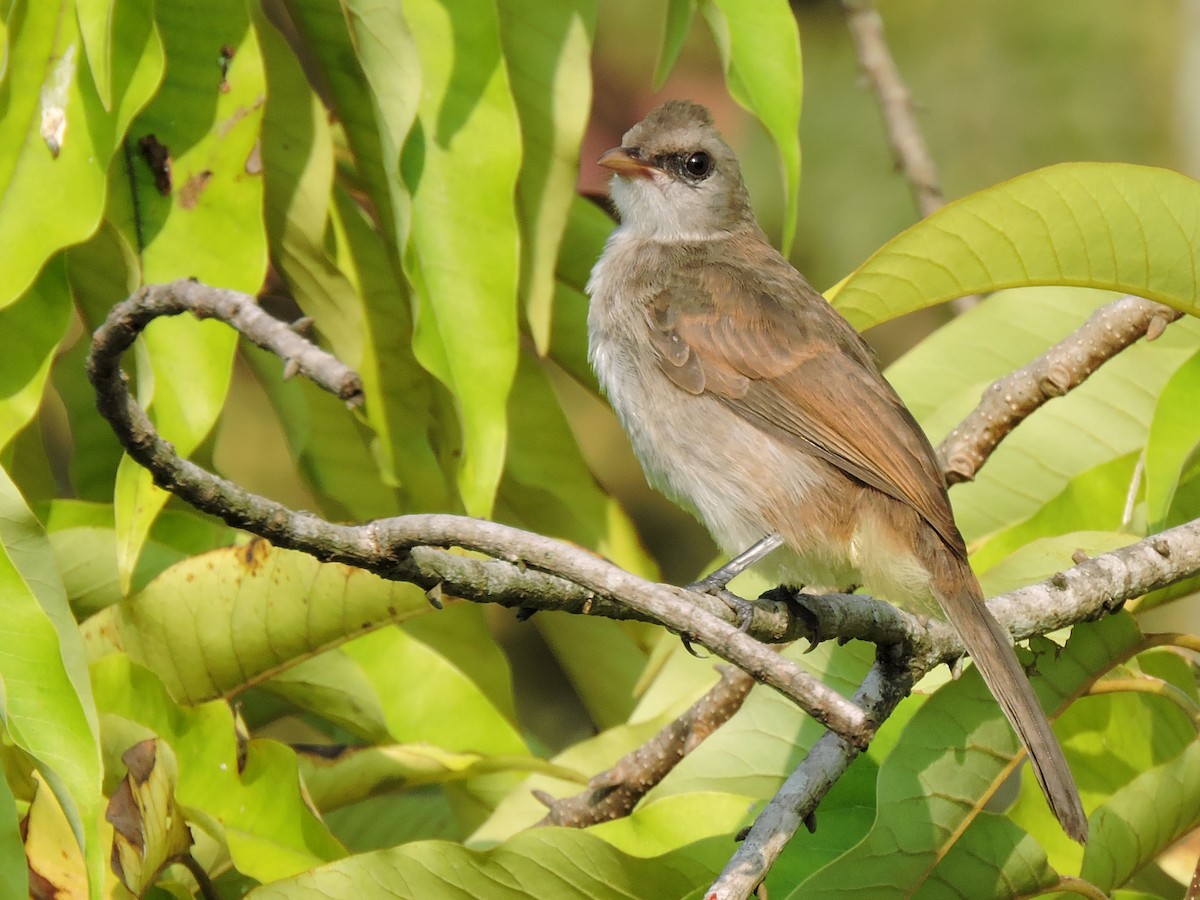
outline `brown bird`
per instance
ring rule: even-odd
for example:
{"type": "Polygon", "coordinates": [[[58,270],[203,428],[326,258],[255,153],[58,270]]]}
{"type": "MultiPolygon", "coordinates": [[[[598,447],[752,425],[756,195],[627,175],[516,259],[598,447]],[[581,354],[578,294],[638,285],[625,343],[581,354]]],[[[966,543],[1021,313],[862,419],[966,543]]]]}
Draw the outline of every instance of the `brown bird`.
{"type": "Polygon", "coordinates": [[[1088,824],[1068,765],[1012,647],[1011,639],[987,610],[952,511],[930,442],[880,370],[864,340],[771,245],[756,222],[735,155],[719,135],[706,108],[687,101],[670,101],[655,109],[598,162],[615,173],[610,189],[621,218],[590,278],[589,353],[600,381],[652,484],[696,514],[727,553],[737,554],[770,535],[780,535],[783,545],[766,557],[762,568],[788,585],[856,586],[919,615],[949,619],[1028,751],[1038,781],[1067,835],[1085,842],[1088,824]]]}

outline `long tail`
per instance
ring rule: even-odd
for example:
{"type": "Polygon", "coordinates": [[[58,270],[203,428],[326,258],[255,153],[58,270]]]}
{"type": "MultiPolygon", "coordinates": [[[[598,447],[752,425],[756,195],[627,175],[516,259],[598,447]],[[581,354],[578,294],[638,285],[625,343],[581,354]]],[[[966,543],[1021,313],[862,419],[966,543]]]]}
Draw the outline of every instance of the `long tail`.
{"type": "Polygon", "coordinates": [[[964,574],[956,580],[958,590],[948,591],[938,598],[951,624],[955,627],[988,686],[1026,748],[1036,777],[1051,808],[1067,835],[1078,842],[1085,843],[1088,835],[1088,824],[1072,774],[1040,704],[1013,649],[1010,636],[988,611],[976,579],[963,561],[964,574]],[[972,589],[963,592],[964,583],[968,583],[972,589]]]}

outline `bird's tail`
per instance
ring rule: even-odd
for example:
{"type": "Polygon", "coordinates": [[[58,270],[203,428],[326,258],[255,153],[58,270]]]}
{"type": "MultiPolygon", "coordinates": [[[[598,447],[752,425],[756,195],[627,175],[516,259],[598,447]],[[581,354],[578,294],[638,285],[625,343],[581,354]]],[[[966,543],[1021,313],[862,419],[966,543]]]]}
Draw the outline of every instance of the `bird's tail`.
{"type": "Polygon", "coordinates": [[[950,622],[954,626],[988,686],[1027,750],[1034,773],[1051,808],[1067,835],[1081,843],[1087,842],[1088,824],[1074,780],[1063,753],[1028,679],[1013,649],[1010,636],[988,611],[977,581],[964,561],[959,562],[965,570],[962,577],[954,579],[956,590],[938,598],[950,622]],[[964,583],[972,586],[968,592],[963,591],[964,583]]]}

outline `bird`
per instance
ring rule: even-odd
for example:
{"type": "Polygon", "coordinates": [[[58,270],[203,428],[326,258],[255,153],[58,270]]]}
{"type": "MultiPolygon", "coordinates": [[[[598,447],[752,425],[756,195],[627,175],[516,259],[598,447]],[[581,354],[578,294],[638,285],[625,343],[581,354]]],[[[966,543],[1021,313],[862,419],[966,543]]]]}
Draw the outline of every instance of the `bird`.
{"type": "Polygon", "coordinates": [[[670,100],[653,110],[597,161],[612,173],[609,192],[620,218],[589,278],[588,340],[590,361],[651,485],[696,515],[727,554],[738,554],[772,536],[780,546],[757,563],[758,570],[789,586],[859,587],[921,617],[949,620],[1021,740],[1049,806],[1067,835],[1084,844],[1088,822],[1068,764],[1006,632],[989,612],[954,517],[932,445],[900,397],[880,372],[872,350],[858,333],[771,244],[756,220],[736,155],[720,135],[707,108],[688,100],[670,100]]]}

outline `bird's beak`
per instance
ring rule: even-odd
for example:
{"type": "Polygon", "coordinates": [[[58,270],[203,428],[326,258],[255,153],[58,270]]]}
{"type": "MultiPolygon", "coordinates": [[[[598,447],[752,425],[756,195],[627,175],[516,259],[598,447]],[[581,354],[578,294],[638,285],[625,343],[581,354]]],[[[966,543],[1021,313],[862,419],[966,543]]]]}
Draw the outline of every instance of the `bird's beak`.
{"type": "Polygon", "coordinates": [[[597,161],[599,165],[608,169],[620,176],[649,178],[655,169],[653,165],[635,157],[631,151],[621,147],[617,147],[604,152],[597,161]]]}

